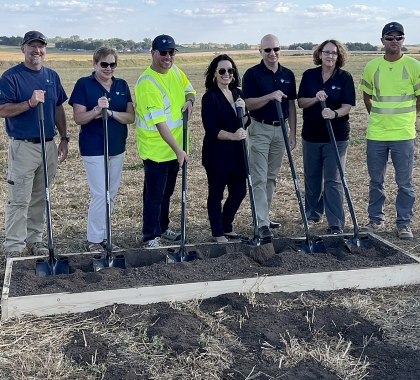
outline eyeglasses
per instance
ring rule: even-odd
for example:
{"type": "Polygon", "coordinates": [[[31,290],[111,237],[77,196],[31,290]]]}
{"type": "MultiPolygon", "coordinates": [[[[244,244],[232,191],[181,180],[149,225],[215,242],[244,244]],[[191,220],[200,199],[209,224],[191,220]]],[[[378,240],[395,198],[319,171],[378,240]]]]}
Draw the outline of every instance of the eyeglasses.
{"type": "Polygon", "coordinates": [[[115,69],[117,67],[117,63],[115,62],[110,63],[106,62],[101,62],[99,63],[102,69],[103,67],[104,69],[108,68],[108,65],[111,69],[115,69]]]}
{"type": "Polygon", "coordinates": [[[172,50],[168,51],[159,51],[160,55],[161,56],[165,56],[169,53],[170,56],[172,56],[170,57],[175,56],[176,52],[176,50],[172,50]]]}
{"type": "Polygon", "coordinates": [[[322,53],[326,56],[338,57],[338,52],[334,51],[322,51],[322,53]]]}
{"type": "Polygon", "coordinates": [[[222,68],[218,70],[219,75],[224,75],[226,72],[227,70],[228,74],[233,75],[235,73],[235,69],[233,68],[232,68],[224,69],[226,68],[222,68]]]}
{"type": "Polygon", "coordinates": [[[402,35],[387,35],[383,36],[384,40],[389,41],[393,41],[395,39],[396,41],[400,41],[405,37],[402,35]]]}
{"type": "Polygon", "coordinates": [[[278,47],[273,47],[275,48],[266,48],[262,50],[266,53],[269,53],[273,50],[275,52],[281,51],[279,50],[282,48],[278,47]]]}

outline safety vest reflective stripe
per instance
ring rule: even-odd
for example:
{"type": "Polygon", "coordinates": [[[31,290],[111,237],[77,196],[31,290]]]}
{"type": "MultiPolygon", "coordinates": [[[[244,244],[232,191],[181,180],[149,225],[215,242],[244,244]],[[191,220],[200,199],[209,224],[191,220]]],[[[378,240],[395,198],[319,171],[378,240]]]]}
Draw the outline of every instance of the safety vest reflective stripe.
{"type": "Polygon", "coordinates": [[[362,79],[361,78],[360,85],[364,86],[370,90],[374,89],[373,88],[370,83],[369,84],[366,80],[362,79]]]}
{"type": "Polygon", "coordinates": [[[414,94],[410,94],[412,95],[391,96],[379,96],[373,95],[372,98],[373,101],[382,102],[402,102],[415,100],[416,98],[414,94]]]}
{"type": "Polygon", "coordinates": [[[415,92],[419,90],[420,88],[420,83],[414,86],[414,90],[415,92]]]}
{"type": "MultiPolygon", "coordinates": [[[[157,131],[156,124],[149,128],[147,125],[147,121],[159,117],[166,115],[164,109],[154,111],[150,112],[144,114],[144,121],[136,117],[136,125],[141,128],[150,131],[157,131]]],[[[161,92],[163,99],[165,109],[170,109],[170,101],[166,93],[160,84],[150,75],[146,75],[138,79],[136,86],[143,80],[148,80],[153,83],[156,87],[161,92]]],[[[170,112],[166,116],[166,123],[169,129],[173,129],[178,127],[182,124],[182,120],[173,121],[170,112]]],[[[180,79],[180,74],[177,68],[173,66],[174,70],[180,79]]]]}
{"type": "Polygon", "coordinates": [[[416,110],[416,106],[407,107],[399,108],[380,108],[372,106],[371,111],[372,112],[379,114],[403,114],[413,112],[417,111],[416,110]]]}

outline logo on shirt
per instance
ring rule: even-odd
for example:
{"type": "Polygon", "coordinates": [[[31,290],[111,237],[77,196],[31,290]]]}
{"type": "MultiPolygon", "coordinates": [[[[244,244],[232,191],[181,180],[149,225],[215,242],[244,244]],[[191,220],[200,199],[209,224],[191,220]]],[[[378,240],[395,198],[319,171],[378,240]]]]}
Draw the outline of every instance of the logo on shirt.
{"type": "Polygon", "coordinates": [[[281,83],[283,83],[290,84],[290,80],[285,79],[281,78],[283,79],[280,79],[281,83]]]}
{"type": "Polygon", "coordinates": [[[334,91],[336,89],[337,90],[341,90],[341,87],[339,86],[332,85],[331,87],[334,91]]]}
{"type": "Polygon", "coordinates": [[[147,105],[146,110],[150,110],[156,108],[155,106],[148,106],[147,105]]]}
{"type": "Polygon", "coordinates": [[[116,92],[116,95],[119,95],[124,96],[125,94],[126,93],[116,92]]]}
{"type": "Polygon", "coordinates": [[[53,85],[54,83],[52,80],[48,79],[46,79],[47,84],[53,85]]]}

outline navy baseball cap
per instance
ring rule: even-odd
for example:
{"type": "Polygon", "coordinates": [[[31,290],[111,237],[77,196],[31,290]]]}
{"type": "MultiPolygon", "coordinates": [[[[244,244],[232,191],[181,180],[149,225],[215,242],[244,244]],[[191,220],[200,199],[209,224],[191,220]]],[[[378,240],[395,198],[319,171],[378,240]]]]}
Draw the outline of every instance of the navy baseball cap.
{"type": "Polygon", "coordinates": [[[47,45],[47,39],[41,32],[32,30],[34,31],[29,31],[25,34],[22,42],[22,46],[31,42],[35,40],[38,40],[47,45]]]}
{"type": "Polygon", "coordinates": [[[382,36],[386,35],[391,32],[396,31],[402,33],[404,36],[404,29],[402,25],[400,23],[396,22],[392,22],[385,25],[382,31],[382,36]]]}
{"type": "Polygon", "coordinates": [[[171,36],[167,35],[160,35],[156,37],[155,38],[152,43],[152,50],[164,51],[168,49],[173,49],[177,50],[176,47],[174,39],[171,36]]]}

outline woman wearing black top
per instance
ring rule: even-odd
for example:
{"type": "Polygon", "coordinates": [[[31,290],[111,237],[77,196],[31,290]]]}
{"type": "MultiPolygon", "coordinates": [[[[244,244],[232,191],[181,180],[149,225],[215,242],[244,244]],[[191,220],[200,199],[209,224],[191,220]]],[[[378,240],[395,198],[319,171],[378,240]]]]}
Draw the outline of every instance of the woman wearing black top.
{"type": "Polygon", "coordinates": [[[342,166],[345,171],[346,156],[349,139],[350,126],[348,115],[352,106],[355,106],[355,90],[352,75],[340,68],[345,65],[347,58],[345,47],[339,42],[335,40],[326,40],[316,48],[313,54],[314,63],[319,67],[304,71],[298,94],[298,106],[303,109],[302,143],[305,184],[305,207],[306,215],[310,224],[319,222],[325,210],[329,228],[329,233],[337,234],[342,233],[345,223],[345,216],[343,206],[344,194],[339,172],[335,159],[333,143],[331,144],[325,119],[330,119],[337,144],[342,166]],[[322,112],[320,102],[326,102],[326,108],[322,112]]]}
{"type": "MultiPolygon", "coordinates": [[[[240,127],[236,110],[239,106],[246,116],[245,103],[242,97],[242,92],[239,88],[240,78],[235,63],[228,55],[218,55],[209,65],[205,74],[205,82],[206,92],[202,99],[202,120],[205,131],[202,152],[202,163],[206,170],[208,181],[208,192],[207,207],[213,237],[218,243],[228,242],[227,238],[240,238],[241,236],[233,232],[232,224],[236,213],[246,194],[246,173],[243,149],[241,140],[246,138],[248,132],[240,127]],[[223,195],[226,185],[228,189],[228,196],[222,208],[221,203],[223,199],[223,195]]],[[[244,116],[244,124],[248,122],[248,117],[244,116]]]]}

